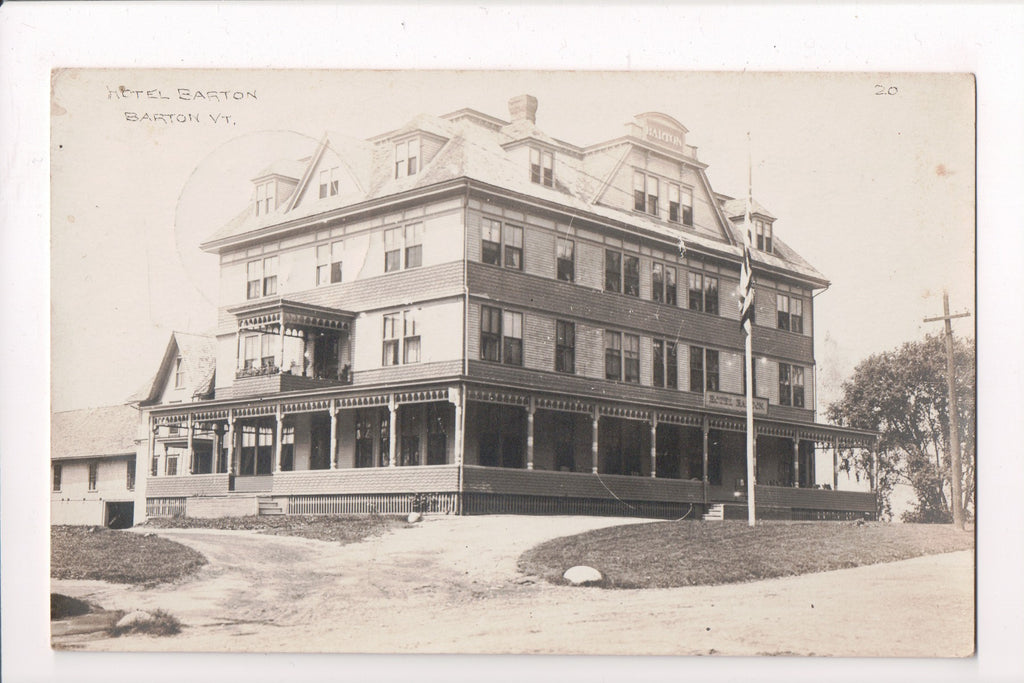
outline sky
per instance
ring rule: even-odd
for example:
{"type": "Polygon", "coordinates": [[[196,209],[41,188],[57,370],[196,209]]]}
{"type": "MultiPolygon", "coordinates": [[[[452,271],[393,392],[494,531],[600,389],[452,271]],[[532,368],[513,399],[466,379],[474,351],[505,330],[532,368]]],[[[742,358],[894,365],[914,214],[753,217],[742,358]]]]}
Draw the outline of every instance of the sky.
{"type": "MultiPolygon", "coordinates": [[[[665,112],[685,125],[716,191],[739,197],[746,191],[749,162],[754,196],[776,216],[775,233],[833,282],[814,299],[818,409],[822,412],[859,360],[942,329],[922,319],[942,312],[941,290],[948,289],[954,311],[974,312],[974,83],[968,75],[637,72],[240,70],[68,70],[54,73],[51,128],[51,400],[54,411],[122,402],[154,374],[172,330],[207,332],[215,325],[218,259],[197,246],[248,205],[253,177],[272,160],[308,156],[326,129],[363,139],[399,127],[421,112],[437,115],[467,107],[507,120],[507,99],[526,92],[539,98],[537,125],[551,136],[582,146],[619,136],[633,116],[650,111],[665,112]]],[[[973,336],[974,316],[956,322],[955,334],[973,336]]]]}

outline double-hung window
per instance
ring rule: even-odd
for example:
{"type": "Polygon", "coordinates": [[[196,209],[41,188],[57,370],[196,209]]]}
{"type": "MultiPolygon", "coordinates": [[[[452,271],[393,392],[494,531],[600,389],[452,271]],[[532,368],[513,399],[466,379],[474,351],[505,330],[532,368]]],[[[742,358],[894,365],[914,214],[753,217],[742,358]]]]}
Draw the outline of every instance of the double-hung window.
{"type": "Polygon", "coordinates": [[[422,257],[423,223],[414,223],[405,227],[405,268],[413,268],[422,266],[422,257]]]}
{"type": "Polygon", "coordinates": [[[803,312],[802,299],[795,297],[790,297],[790,314],[789,318],[790,326],[789,328],[791,332],[803,334],[803,312]]]}
{"type": "Polygon", "coordinates": [[[692,189],[680,186],[673,183],[668,183],[669,205],[669,221],[680,223],[689,226],[693,226],[692,195],[692,189]]]}
{"type": "Polygon", "coordinates": [[[278,272],[278,256],[272,256],[248,262],[246,266],[246,299],[253,299],[277,294],[278,272]]]}
{"type": "Polygon", "coordinates": [[[713,391],[719,391],[719,351],[710,349],[705,349],[701,347],[690,346],[690,391],[696,392],[713,391]]]}
{"type": "Polygon", "coordinates": [[[605,291],[621,292],[622,253],[611,250],[606,250],[605,263],[605,291]]]}
{"type": "Polygon", "coordinates": [[[713,276],[691,271],[688,275],[688,305],[691,310],[701,311],[717,315],[719,311],[718,278],[713,276]]]}
{"type": "Polygon", "coordinates": [[[402,178],[408,176],[415,175],[419,169],[420,145],[419,139],[414,139],[397,143],[395,147],[395,178],[402,178]]]}
{"type": "Polygon", "coordinates": [[[659,199],[659,179],[639,171],[634,171],[634,209],[655,216],[659,215],[658,201],[659,199]]]}
{"type": "Polygon", "coordinates": [[[421,340],[415,311],[410,310],[403,313],[403,363],[407,364],[420,362],[421,357],[421,340]]]}
{"type": "Polygon", "coordinates": [[[613,380],[622,380],[622,336],[621,332],[605,331],[605,362],[606,378],[613,380]]]}
{"type": "Polygon", "coordinates": [[[537,148],[531,148],[530,152],[531,178],[531,182],[541,184],[548,187],[553,187],[553,154],[548,151],[544,151],[537,148]]]}
{"type": "Polygon", "coordinates": [[[243,367],[246,369],[251,369],[259,366],[259,345],[260,335],[255,334],[245,336],[243,340],[243,367]]]}
{"type": "Polygon", "coordinates": [[[575,323],[560,320],[556,322],[556,345],[555,368],[556,372],[575,373],[575,323]]]}
{"type": "Polygon", "coordinates": [[[655,301],[675,305],[677,301],[676,280],[676,268],[657,262],[652,262],[652,299],[655,301]]]}
{"type": "Polygon", "coordinates": [[[556,242],[557,260],[557,279],[569,282],[573,282],[575,278],[575,258],[574,241],[559,237],[556,242]]]}
{"type": "Polygon", "coordinates": [[[257,185],[256,192],[257,196],[256,200],[255,211],[256,216],[266,215],[270,213],[275,206],[275,181],[271,180],[257,185]]]}
{"type": "Polygon", "coordinates": [[[88,491],[97,491],[98,469],[98,462],[91,462],[88,466],[88,491]]]}
{"type": "Polygon", "coordinates": [[[329,196],[336,196],[339,192],[338,167],[331,167],[333,168],[321,169],[319,176],[319,198],[323,199],[329,196]]]}
{"type": "Polygon", "coordinates": [[[504,263],[505,267],[521,270],[523,269],[523,227],[505,224],[502,232],[504,240],[504,263]]]}
{"type": "Polygon", "coordinates": [[[501,223],[495,220],[483,217],[481,227],[481,259],[483,263],[494,265],[501,265],[501,223]]]}
{"type": "Polygon", "coordinates": [[[272,256],[263,259],[263,277],[262,282],[263,296],[271,296],[277,294],[278,270],[278,256],[272,256]]]}
{"type": "Polygon", "coordinates": [[[605,269],[605,291],[621,292],[632,296],[639,296],[639,288],[640,272],[639,257],[612,250],[606,250],[605,269]]]}
{"type": "Polygon", "coordinates": [[[343,273],[343,257],[344,245],[343,241],[336,241],[329,244],[321,244],[316,246],[316,285],[321,285],[341,282],[343,273]]]}
{"type": "Polygon", "coordinates": [[[384,231],[385,249],[385,272],[393,272],[401,269],[401,228],[391,228],[384,231]]]}
{"type": "Polygon", "coordinates": [[[754,219],[755,226],[757,249],[763,251],[770,253],[773,251],[772,244],[772,224],[760,219],[754,219]]]}
{"type": "Polygon", "coordinates": [[[777,328],[783,330],[790,330],[790,300],[788,296],[781,294],[777,294],[777,328]]]}
{"type": "Polygon", "coordinates": [[[127,490],[134,490],[136,477],[136,464],[135,460],[127,460],[126,475],[126,486],[127,490]]]}
{"type": "Polygon", "coordinates": [[[279,336],[270,334],[264,334],[260,336],[261,360],[262,367],[274,367],[276,358],[276,348],[279,336]]]}
{"type": "Polygon", "coordinates": [[[794,365],[779,363],[779,405],[803,408],[805,404],[804,383],[804,368],[794,365]]]}
{"type": "Polygon", "coordinates": [[[399,336],[401,331],[402,317],[400,313],[392,313],[383,315],[383,343],[382,366],[393,366],[399,364],[399,350],[400,340],[399,336]]]}
{"type": "Polygon", "coordinates": [[[55,493],[61,491],[62,481],[62,465],[56,462],[53,466],[53,476],[52,489],[55,493]]]}
{"type": "Polygon", "coordinates": [[[503,224],[499,221],[483,217],[481,225],[481,261],[486,264],[499,265],[519,270],[523,270],[523,251],[524,229],[520,226],[503,224]]]}
{"type": "Polygon", "coordinates": [[[623,334],[623,362],[624,380],[627,382],[639,383],[640,379],[639,344],[639,336],[630,334],[623,334]]]}
{"type": "Polygon", "coordinates": [[[178,356],[175,361],[174,386],[176,389],[184,387],[185,383],[185,373],[182,356],[178,356]]]}
{"type": "Polygon", "coordinates": [[[653,342],[653,385],[659,387],[677,388],[678,383],[677,379],[678,373],[677,347],[675,342],[656,339],[653,342]]]}
{"type": "Polygon", "coordinates": [[[482,360],[497,362],[513,365],[523,365],[523,314],[511,311],[503,311],[498,308],[483,306],[481,312],[480,352],[482,360]]]}

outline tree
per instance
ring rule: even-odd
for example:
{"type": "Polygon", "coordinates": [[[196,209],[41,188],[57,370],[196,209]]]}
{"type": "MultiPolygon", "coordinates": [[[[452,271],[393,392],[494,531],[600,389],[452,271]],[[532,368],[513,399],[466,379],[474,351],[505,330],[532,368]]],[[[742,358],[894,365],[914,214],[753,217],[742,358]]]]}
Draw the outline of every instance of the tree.
{"type": "MultiPolygon", "coordinates": [[[[913,488],[916,498],[914,508],[902,514],[905,522],[952,522],[948,406],[944,336],[928,335],[921,341],[904,343],[899,349],[870,356],[856,367],[852,378],[844,382],[840,399],[829,406],[826,412],[829,420],[841,425],[878,431],[878,482],[872,482],[878,492],[882,515],[891,517],[891,494],[895,484],[907,484],[913,488]]],[[[955,383],[958,405],[961,448],[963,509],[968,520],[973,518],[975,499],[975,351],[973,342],[956,338],[954,347],[955,383]]],[[[872,476],[871,454],[860,452],[843,459],[843,468],[870,480],[872,476]]]]}

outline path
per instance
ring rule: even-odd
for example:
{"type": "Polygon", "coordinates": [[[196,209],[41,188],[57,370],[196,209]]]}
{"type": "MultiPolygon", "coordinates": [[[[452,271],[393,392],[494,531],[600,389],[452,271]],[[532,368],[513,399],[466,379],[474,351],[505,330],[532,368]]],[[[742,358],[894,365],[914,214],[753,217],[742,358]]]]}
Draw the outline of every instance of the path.
{"type": "Polygon", "coordinates": [[[54,581],[54,590],[97,602],[108,609],[163,608],[178,616],[188,628],[174,638],[125,637],[84,643],[88,649],[210,651],[548,653],[601,654],[810,654],[840,656],[965,656],[973,651],[973,554],[962,552],[845,570],[736,585],[649,590],[601,590],[527,583],[515,568],[518,554],[546,539],[627,521],[606,518],[481,516],[459,518],[439,517],[348,547],[298,538],[206,530],[162,530],[158,532],[201,551],[211,562],[197,577],[177,585],[143,589],[87,581],[54,581]]]}

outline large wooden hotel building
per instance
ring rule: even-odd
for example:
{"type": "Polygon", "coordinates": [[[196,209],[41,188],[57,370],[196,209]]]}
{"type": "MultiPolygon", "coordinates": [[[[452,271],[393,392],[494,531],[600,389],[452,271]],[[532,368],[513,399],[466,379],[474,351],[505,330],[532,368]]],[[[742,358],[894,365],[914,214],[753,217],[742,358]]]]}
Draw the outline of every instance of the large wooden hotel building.
{"type": "MultiPolygon", "coordinates": [[[[443,511],[466,514],[496,512],[698,516],[714,505],[745,506],[744,340],[737,310],[744,202],[714,192],[683,125],[660,112],[637,115],[620,137],[583,147],[551,138],[536,126],[537,99],[522,95],[509,101],[509,121],[466,108],[440,117],[422,114],[403,127],[363,141],[327,132],[310,158],[281,160],[255,175],[252,201],[239,216],[201,246],[220,258],[220,309],[210,360],[192,358],[173,340],[156,381],[140,400],[149,438],[144,444],[146,514],[222,515],[227,514],[443,511]]],[[[835,482],[815,486],[816,456],[834,458],[838,448],[873,448],[876,435],[815,422],[814,297],[828,281],[778,238],[770,211],[754,203],[756,312],[753,339],[758,514],[796,519],[874,516],[874,493],[835,490],[835,482]]]]}

